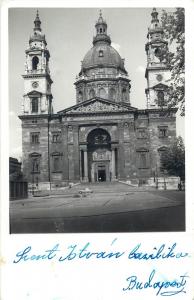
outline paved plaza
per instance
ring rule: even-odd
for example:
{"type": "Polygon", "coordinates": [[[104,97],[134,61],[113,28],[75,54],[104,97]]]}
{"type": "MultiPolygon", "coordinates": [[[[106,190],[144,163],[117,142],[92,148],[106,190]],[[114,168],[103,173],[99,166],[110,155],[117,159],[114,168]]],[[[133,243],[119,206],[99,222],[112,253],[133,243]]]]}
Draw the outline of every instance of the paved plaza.
{"type": "Polygon", "coordinates": [[[52,233],[85,232],[140,232],[163,231],[185,231],[185,196],[183,191],[158,191],[152,188],[134,187],[116,182],[113,183],[81,184],[65,190],[57,190],[34,197],[29,197],[28,199],[13,201],[10,202],[10,233],[52,233]],[[88,188],[94,192],[86,195],[78,193],[83,189],[88,188]]]}

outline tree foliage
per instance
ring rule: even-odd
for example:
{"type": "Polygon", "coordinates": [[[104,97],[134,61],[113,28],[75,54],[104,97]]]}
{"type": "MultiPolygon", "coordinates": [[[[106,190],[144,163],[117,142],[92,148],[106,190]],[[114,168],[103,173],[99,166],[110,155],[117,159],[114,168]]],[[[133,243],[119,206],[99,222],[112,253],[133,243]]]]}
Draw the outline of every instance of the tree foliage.
{"type": "Polygon", "coordinates": [[[185,150],[184,143],[182,137],[177,137],[175,141],[171,146],[170,148],[169,148],[162,154],[161,159],[161,167],[165,170],[166,170],[169,175],[173,175],[178,176],[183,180],[184,180],[185,174],[185,150]]]}
{"type": "Polygon", "coordinates": [[[184,116],[185,114],[185,77],[184,79],[185,71],[185,13],[184,8],[177,8],[173,13],[169,13],[164,10],[162,15],[161,20],[164,30],[165,37],[169,42],[168,62],[171,70],[171,75],[169,89],[169,107],[176,106],[180,108],[181,115],[184,116]]]}

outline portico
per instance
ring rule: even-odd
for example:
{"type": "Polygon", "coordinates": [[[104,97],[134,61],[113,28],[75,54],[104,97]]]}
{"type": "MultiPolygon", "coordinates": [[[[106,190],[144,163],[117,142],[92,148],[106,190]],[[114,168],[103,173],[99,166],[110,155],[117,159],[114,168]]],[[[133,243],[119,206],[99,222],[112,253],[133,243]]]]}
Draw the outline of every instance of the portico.
{"type": "Polygon", "coordinates": [[[111,138],[109,132],[101,128],[98,128],[93,130],[88,134],[87,139],[87,143],[84,145],[80,145],[80,180],[86,182],[97,182],[112,181],[116,179],[116,175],[115,148],[111,144],[111,138]]]}

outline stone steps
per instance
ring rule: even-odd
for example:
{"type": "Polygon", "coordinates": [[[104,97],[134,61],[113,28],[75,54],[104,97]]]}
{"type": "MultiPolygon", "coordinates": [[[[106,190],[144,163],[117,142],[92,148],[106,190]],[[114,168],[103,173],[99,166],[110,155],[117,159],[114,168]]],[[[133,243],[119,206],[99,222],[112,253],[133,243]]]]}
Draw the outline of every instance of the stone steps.
{"type": "Polygon", "coordinates": [[[137,192],[149,190],[156,190],[154,189],[155,188],[143,186],[145,187],[138,187],[126,184],[119,182],[100,182],[95,183],[82,183],[74,186],[70,188],[62,189],[54,189],[46,192],[50,194],[48,195],[71,195],[79,193],[80,190],[84,190],[87,188],[91,190],[95,193],[120,193],[137,192]]]}

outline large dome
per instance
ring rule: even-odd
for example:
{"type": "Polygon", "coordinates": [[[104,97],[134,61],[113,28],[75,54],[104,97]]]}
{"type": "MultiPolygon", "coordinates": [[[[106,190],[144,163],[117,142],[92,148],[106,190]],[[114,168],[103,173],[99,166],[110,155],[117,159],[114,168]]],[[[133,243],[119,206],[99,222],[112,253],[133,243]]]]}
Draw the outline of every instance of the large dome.
{"type": "Polygon", "coordinates": [[[131,86],[127,71],[125,69],[124,65],[124,61],[119,54],[111,45],[111,39],[109,35],[107,35],[107,24],[102,17],[102,13],[100,11],[100,15],[95,25],[96,29],[96,34],[93,38],[93,46],[86,54],[82,62],[81,66],[81,70],[76,78],[75,87],[76,85],[76,99],[78,103],[97,97],[109,100],[116,102],[123,102],[130,103],[129,95],[131,86]]]}
{"type": "Polygon", "coordinates": [[[114,67],[120,69],[125,72],[126,72],[124,68],[124,63],[118,52],[111,46],[107,44],[103,43],[99,43],[94,46],[88,51],[83,60],[82,65],[82,69],[85,70],[90,68],[99,67],[114,67]]]}

